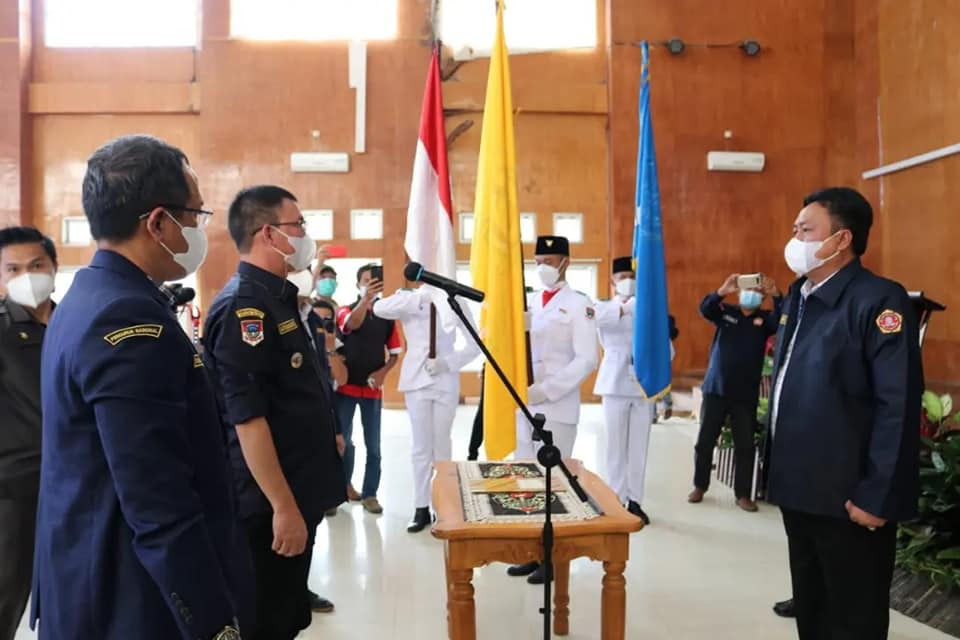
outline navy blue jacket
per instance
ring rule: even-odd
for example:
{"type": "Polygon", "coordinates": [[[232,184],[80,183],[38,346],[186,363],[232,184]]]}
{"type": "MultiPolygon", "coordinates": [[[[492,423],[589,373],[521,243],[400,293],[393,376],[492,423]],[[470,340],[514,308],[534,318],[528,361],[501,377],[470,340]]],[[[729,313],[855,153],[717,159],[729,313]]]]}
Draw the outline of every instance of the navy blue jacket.
{"type": "Polygon", "coordinates": [[[199,357],[159,290],[138,267],[116,253],[100,250],[89,267],[79,271],[48,326],[43,344],[41,378],[43,425],[41,482],[36,541],[32,621],[39,619],[40,640],[210,639],[237,616],[251,611],[251,567],[246,544],[239,536],[224,439],[213,392],[199,357]]]}
{"type": "MultiPolygon", "coordinates": [[[[848,519],[844,503],[849,500],[868,513],[893,521],[907,520],[915,516],[919,491],[918,449],[923,381],[917,319],[905,289],[897,283],[873,274],[856,261],[846,266],[807,297],[794,347],[785,373],[775,418],[769,468],[768,501],[791,510],[848,519]]],[[[784,363],[789,342],[797,323],[802,278],[791,286],[782,316],[775,356],[774,381],[784,363]]]]}
{"type": "Polygon", "coordinates": [[[723,303],[721,296],[714,291],[706,296],[700,304],[700,314],[717,327],[713,338],[708,368],[702,387],[703,393],[718,395],[737,401],[757,405],[765,349],[768,337],[776,333],[781,310],[782,297],[773,297],[773,311],[759,309],[750,315],[744,314],[739,306],[723,303]]]}
{"type": "MultiPolygon", "coordinates": [[[[204,360],[215,379],[225,423],[229,425],[241,424],[256,418],[265,418],[269,426],[281,468],[308,527],[319,523],[325,511],[346,501],[346,487],[341,458],[337,453],[332,404],[324,388],[329,378],[305,332],[298,307],[296,286],[287,280],[242,261],[237,271],[210,306],[204,332],[204,360]]],[[[241,517],[271,516],[273,510],[246,466],[235,428],[231,426],[227,429],[235,486],[238,490],[241,517]]]]}

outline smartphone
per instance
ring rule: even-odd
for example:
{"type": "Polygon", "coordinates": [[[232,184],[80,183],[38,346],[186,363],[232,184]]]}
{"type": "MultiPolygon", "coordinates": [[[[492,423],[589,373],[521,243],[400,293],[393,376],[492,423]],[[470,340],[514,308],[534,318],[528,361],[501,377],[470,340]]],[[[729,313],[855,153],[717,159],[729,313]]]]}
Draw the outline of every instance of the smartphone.
{"type": "Polygon", "coordinates": [[[742,290],[759,288],[762,284],[762,274],[758,273],[753,274],[747,274],[738,276],[737,283],[738,288],[742,290]]]}
{"type": "Polygon", "coordinates": [[[383,281],[383,267],[379,265],[373,267],[370,272],[371,278],[376,280],[383,281]]]}
{"type": "Polygon", "coordinates": [[[328,258],[342,258],[347,257],[347,248],[343,245],[329,245],[325,247],[328,258]]]}

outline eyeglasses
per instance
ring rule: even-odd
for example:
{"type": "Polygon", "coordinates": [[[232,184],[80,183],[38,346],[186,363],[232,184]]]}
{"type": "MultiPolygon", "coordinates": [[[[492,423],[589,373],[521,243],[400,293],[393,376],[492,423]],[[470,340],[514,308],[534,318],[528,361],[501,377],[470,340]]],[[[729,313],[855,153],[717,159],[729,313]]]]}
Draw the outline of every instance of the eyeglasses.
{"type": "MultiPolygon", "coordinates": [[[[280,227],[285,226],[296,226],[305,231],[307,226],[307,222],[305,218],[301,216],[298,220],[291,222],[282,222],[272,223],[264,226],[280,227]]],[[[262,230],[263,227],[261,227],[253,231],[251,235],[255,235],[262,230]]]]}
{"type": "MultiPolygon", "coordinates": [[[[153,208],[162,208],[173,211],[178,211],[192,213],[195,215],[198,228],[203,228],[207,226],[214,212],[211,210],[206,210],[178,205],[164,204],[158,204],[153,208]]],[[[152,212],[152,208],[151,211],[141,215],[140,219],[146,218],[152,212]]]]}

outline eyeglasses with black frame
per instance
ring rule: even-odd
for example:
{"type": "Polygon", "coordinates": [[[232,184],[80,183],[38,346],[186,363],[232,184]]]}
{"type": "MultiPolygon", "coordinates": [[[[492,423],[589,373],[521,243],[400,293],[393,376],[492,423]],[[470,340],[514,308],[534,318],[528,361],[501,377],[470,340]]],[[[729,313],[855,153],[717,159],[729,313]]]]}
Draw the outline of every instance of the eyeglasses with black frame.
{"type": "Polygon", "coordinates": [[[162,204],[158,204],[148,212],[141,215],[139,219],[143,219],[150,215],[153,209],[158,208],[163,208],[171,211],[177,211],[195,214],[198,229],[203,228],[207,226],[215,211],[189,207],[182,205],[162,204]]]}

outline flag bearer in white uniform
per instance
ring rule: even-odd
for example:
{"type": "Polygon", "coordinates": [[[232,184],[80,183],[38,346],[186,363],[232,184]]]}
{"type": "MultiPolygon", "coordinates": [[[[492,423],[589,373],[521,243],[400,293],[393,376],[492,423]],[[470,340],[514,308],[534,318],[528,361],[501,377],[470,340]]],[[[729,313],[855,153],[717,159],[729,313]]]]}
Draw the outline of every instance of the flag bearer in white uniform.
{"type": "Polygon", "coordinates": [[[601,396],[607,435],[607,482],[630,512],[649,524],[649,518],[641,507],[644,491],[644,483],[651,424],[651,402],[646,400],[634,373],[633,360],[633,341],[636,280],[631,257],[614,258],[612,282],[616,293],[611,300],[597,302],[597,323],[604,354],[594,388],[594,394],[601,396]]]}
{"type": "Polygon", "coordinates": [[[418,285],[418,288],[398,290],[395,294],[375,302],[373,312],[380,318],[400,321],[408,345],[401,368],[398,390],[404,393],[412,428],[412,461],[415,495],[415,513],[407,529],[411,533],[419,532],[430,524],[430,488],[434,462],[452,459],[451,429],[459,397],[459,370],[479,354],[479,350],[459,320],[449,329],[445,329],[438,310],[431,321],[431,301],[427,287],[418,285]],[[432,328],[435,332],[435,354],[431,358],[430,349],[432,328]],[[458,331],[462,337],[461,345],[455,345],[458,331]]]}
{"type": "MultiPolygon", "coordinates": [[[[532,414],[542,413],[546,419],[545,428],[551,431],[563,458],[571,458],[576,436],[580,410],[580,385],[596,369],[598,360],[597,331],[594,305],[588,296],[571,288],[565,279],[569,261],[569,241],[562,236],[542,236],[537,239],[535,255],[538,276],[544,289],[529,295],[531,352],[533,368],[533,380],[528,389],[528,404],[532,414]]],[[[532,441],[532,427],[522,413],[517,412],[517,442],[515,460],[534,460],[540,444],[532,441]]],[[[516,576],[529,575],[528,582],[538,584],[543,583],[543,573],[537,561],[509,567],[508,574],[516,576]]]]}

